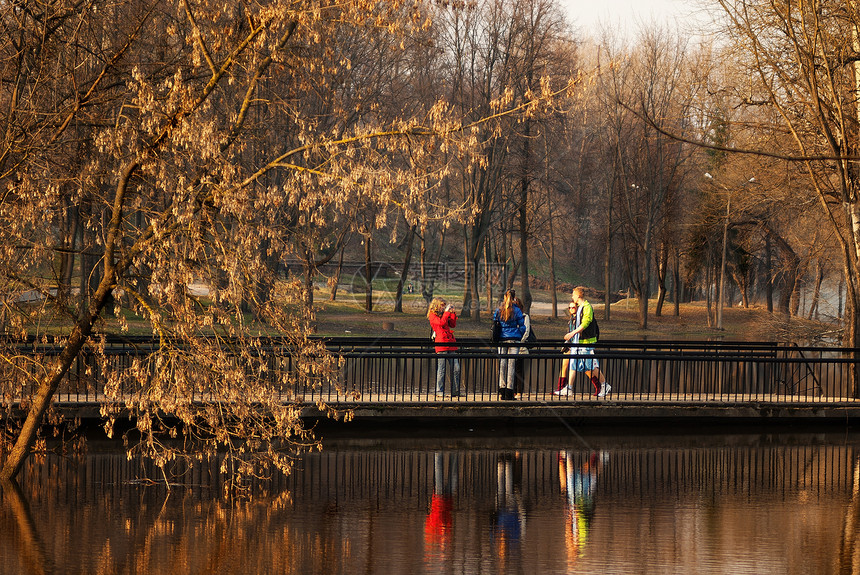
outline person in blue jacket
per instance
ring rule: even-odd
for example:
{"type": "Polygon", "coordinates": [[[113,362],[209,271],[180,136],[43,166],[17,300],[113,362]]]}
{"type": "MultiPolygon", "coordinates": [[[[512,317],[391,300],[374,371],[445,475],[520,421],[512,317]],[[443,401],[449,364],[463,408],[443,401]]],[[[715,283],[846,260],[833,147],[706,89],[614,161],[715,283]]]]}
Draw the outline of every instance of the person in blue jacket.
{"type": "Polygon", "coordinates": [[[514,384],[516,355],[519,354],[521,347],[508,345],[508,342],[520,341],[525,333],[525,322],[524,315],[520,308],[515,305],[514,301],[516,297],[515,291],[511,289],[506,291],[498,309],[494,311],[493,320],[501,322],[501,341],[504,345],[499,346],[498,350],[500,355],[511,356],[500,358],[499,380],[499,395],[502,400],[515,400],[514,384]]]}

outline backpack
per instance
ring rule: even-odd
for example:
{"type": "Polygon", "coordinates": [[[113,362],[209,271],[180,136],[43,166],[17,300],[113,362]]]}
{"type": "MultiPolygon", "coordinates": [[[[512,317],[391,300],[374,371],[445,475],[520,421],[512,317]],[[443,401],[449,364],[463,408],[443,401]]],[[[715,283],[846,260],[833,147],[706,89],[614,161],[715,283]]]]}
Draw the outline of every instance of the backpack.
{"type": "Polygon", "coordinates": [[[492,342],[497,343],[501,341],[502,327],[500,320],[494,317],[493,321],[492,330],[492,342]]]}
{"type": "Polygon", "coordinates": [[[598,323],[595,317],[592,317],[592,321],[581,333],[581,338],[584,339],[599,338],[600,332],[598,323]]]}

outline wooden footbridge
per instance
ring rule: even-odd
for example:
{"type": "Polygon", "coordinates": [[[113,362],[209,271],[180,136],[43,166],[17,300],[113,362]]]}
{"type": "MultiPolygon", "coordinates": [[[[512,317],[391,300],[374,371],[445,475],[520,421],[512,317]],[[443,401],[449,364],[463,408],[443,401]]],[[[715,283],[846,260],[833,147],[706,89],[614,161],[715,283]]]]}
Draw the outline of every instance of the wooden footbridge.
{"type": "MultiPolygon", "coordinates": [[[[451,397],[449,380],[442,395],[436,395],[436,355],[428,339],[382,338],[340,338],[324,340],[327,350],[343,359],[337,384],[284,391],[284,401],[298,403],[308,418],[318,417],[317,401],[352,411],[356,419],[392,420],[422,418],[486,418],[671,419],[719,420],[726,419],[844,421],[860,418],[860,403],[856,381],[860,350],[750,342],[663,341],[604,341],[593,348],[612,390],[606,397],[595,397],[590,383],[580,374],[570,395],[554,395],[563,359],[569,351],[557,342],[538,342],[524,346],[529,353],[521,354],[477,339],[458,341],[461,379],[459,396],[451,397]],[[518,360],[517,400],[502,400],[499,395],[499,360],[512,357],[518,360]]],[[[103,400],[103,382],[93,357],[81,355],[55,397],[55,406],[77,416],[96,417],[103,400]]],[[[157,342],[142,338],[110,341],[105,350],[114,368],[121,369],[142,354],[151,353],[157,342]]],[[[294,368],[290,347],[272,339],[261,348],[272,378],[294,368]]]]}

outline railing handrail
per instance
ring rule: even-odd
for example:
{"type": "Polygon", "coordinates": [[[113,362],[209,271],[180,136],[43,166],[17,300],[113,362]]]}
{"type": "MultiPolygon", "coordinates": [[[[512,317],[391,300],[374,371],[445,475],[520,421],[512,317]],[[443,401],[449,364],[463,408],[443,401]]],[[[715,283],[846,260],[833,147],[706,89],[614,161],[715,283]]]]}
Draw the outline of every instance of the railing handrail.
{"type": "MultiPolygon", "coordinates": [[[[681,352],[692,350],[700,353],[719,354],[730,352],[749,354],[762,351],[776,353],[788,350],[796,352],[860,354],[860,347],[822,346],[802,346],[792,342],[681,340],[639,340],[606,339],[587,345],[597,350],[637,350],[655,352],[681,352]]],[[[432,348],[437,344],[428,338],[388,337],[312,337],[310,341],[323,342],[328,348],[403,349],[419,349],[432,348]]],[[[576,346],[556,339],[540,339],[534,343],[510,342],[493,342],[488,338],[459,338],[454,345],[462,349],[513,347],[526,347],[530,349],[559,348],[576,346]]],[[[148,336],[108,336],[105,341],[105,350],[122,349],[126,351],[137,348],[145,352],[158,348],[160,344],[159,338],[148,336]]],[[[62,347],[62,338],[58,335],[55,339],[44,342],[31,337],[26,340],[5,340],[6,347],[25,348],[46,352],[62,347]]],[[[292,345],[294,341],[290,337],[260,336],[254,338],[264,348],[278,347],[292,345]]],[[[229,344],[239,344],[244,340],[227,338],[219,338],[229,344]]],[[[181,342],[172,342],[172,344],[181,346],[181,342]]]]}

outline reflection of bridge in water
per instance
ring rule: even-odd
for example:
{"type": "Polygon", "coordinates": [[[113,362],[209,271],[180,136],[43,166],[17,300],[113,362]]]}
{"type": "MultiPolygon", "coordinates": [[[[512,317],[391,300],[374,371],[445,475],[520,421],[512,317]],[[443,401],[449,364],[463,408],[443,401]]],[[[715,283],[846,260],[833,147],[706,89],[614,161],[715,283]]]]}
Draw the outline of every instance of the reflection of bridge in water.
{"type": "MultiPolygon", "coordinates": [[[[668,438],[645,434],[612,436],[581,429],[584,435],[570,436],[561,425],[552,432],[534,436],[456,437],[452,439],[396,439],[362,435],[360,440],[324,439],[324,449],[303,454],[300,463],[289,476],[276,473],[271,480],[258,482],[273,494],[286,490],[298,496],[296,505],[328,500],[373,502],[382,496],[395,506],[407,503],[425,509],[436,484],[440,481],[438,465],[443,464],[446,476],[457,483],[457,497],[492,502],[497,493],[498,464],[513,460],[517,488],[531,500],[556,499],[563,488],[559,476],[566,462],[581,468],[597,453],[612,455],[597,481],[603,496],[623,499],[646,492],[651,500],[711,496],[745,497],[764,493],[792,498],[801,493],[822,499],[836,495],[860,497],[854,486],[860,479],[860,456],[856,435],[788,434],[686,435],[668,438]]],[[[43,497],[62,502],[77,490],[85,489],[96,499],[100,494],[126,491],[148,476],[162,490],[164,474],[151,460],[128,456],[120,449],[103,450],[104,444],[98,443],[85,455],[77,457],[50,456],[44,461],[27,463],[19,483],[43,497]]],[[[167,477],[177,485],[196,491],[201,497],[219,498],[225,477],[218,456],[198,461],[177,460],[167,465],[167,477]]]]}
{"type": "Polygon", "coordinates": [[[221,489],[218,461],[172,462],[168,476],[179,488],[168,498],[163,482],[148,487],[136,480],[145,468],[154,479],[162,476],[154,466],[121,453],[91,452],[81,459],[53,456],[26,466],[20,482],[29,505],[0,505],[0,544],[9,557],[48,567],[28,572],[52,572],[51,566],[69,566],[72,556],[84,566],[67,572],[94,572],[105,565],[120,573],[134,556],[136,566],[205,565],[205,572],[237,572],[224,565],[254,565],[253,572],[304,573],[354,573],[358,564],[367,573],[431,571],[410,570],[440,548],[448,554],[441,565],[473,565],[441,572],[484,573],[490,572],[853,573],[857,570],[859,508],[857,435],[850,434],[693,435],[685,437],[611,436],[591,434],[575,437],[562,431],[552,437],[456,437],[443,440],[366,438],[363,448],[354,440],[328,443],[322,452],[306,453],[290,476],[279,476],[249,503],[232,507],[217,500],[221,489]],[[595,559],[610,556],[617,569],[571,570],[568,565],[595,559]],[[754,551],[748,562],[738,562],[737,555],[754,551]]]}
{"type": "MultiPolygon", "coordinates": [[[[557,341],[528,344],[528,355],[518,354],[518,401],[500,401],[498,391],[499,359],[514,355],[483,340],[462,340],[456,353],[461,363],[461,393],[458,397],[436,396],[436,355],[429,340],[394,338],[342,338],[325,340],[328,351],[343,358],[337,385],[284,389],[284,401],[304,404],[306,416],[315,417],[317,401],[354,410],[356,417],[610,417],[641,418],[662,417],[809,418],[820,420],[860,416],[860,407],[854,383],[858,350],[765,343],[608,341],[597,345],[593,351],[613,389],[607,397],[595,397],[585,375],[578,375],[573,395],[554,396],[561,364],[567,353],[557,341]]],[[[81,355],[55,397],[55,404],[84,416],[97,412],[105,379],[92,356],[81,355]]],[[[110,369],[125,369],[134,359],[151,352],[158,342],[132,338],[106,346],[110,369]]],[[[290,347],[272,340],[261,349],[271,378],[278,378],[295,368],[290,347]]]]}

